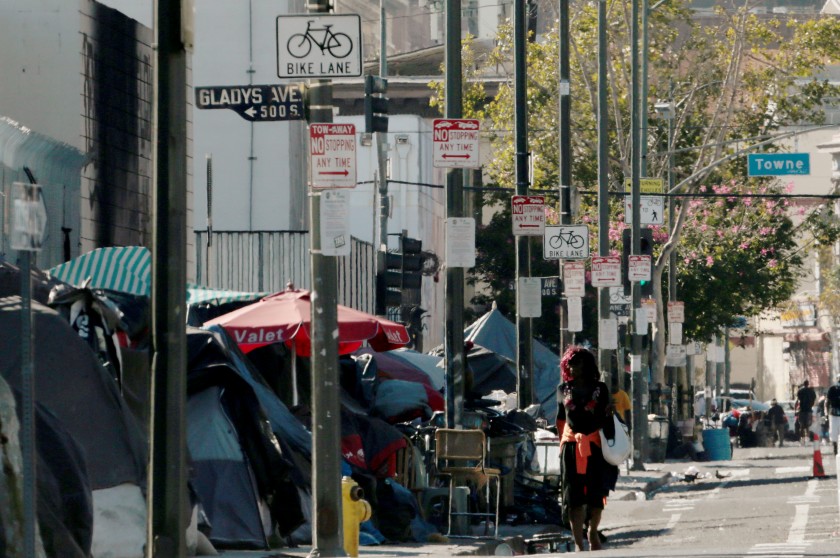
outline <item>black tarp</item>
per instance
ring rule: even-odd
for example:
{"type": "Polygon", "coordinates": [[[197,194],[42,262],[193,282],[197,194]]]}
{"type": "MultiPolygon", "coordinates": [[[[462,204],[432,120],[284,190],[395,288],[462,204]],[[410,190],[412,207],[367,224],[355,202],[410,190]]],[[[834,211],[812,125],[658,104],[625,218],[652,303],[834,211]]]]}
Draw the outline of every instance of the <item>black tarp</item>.
{"type": "MultiPolygon", "coordinates": [[[[36,426],[37,474],[37,515],[40,535],[46,555],[51,558],[87,558],[90,554],[93,532],[93,503],[82,448],[64,428],[58,419],[42,405],[35,405],[36,426]]],[[[0,529],[0,557],[6,554],[5,529],[0,529]]],[[[18,419],[22,420],[22,409],[20,393],[14,390],[18,419]]],[[[0,525],[6,525],[8,510],[0,510],[0,525]]]]}
{"type": "MultiPolygon", "coordinates": [[[[87,345],[57,312],[33,300],[32,304],[35,390],[36,402],[43,405],[57,418],[83,449],[92,490],[106,488],[125,483],[146,486],[146,444],[141,430],[119,394],[116,383],[87,345]]],[[[0,298],[0,355],[0,373],[14,389],[20,389],[21,351],[21,302],[19,296],[0,298]]]]}

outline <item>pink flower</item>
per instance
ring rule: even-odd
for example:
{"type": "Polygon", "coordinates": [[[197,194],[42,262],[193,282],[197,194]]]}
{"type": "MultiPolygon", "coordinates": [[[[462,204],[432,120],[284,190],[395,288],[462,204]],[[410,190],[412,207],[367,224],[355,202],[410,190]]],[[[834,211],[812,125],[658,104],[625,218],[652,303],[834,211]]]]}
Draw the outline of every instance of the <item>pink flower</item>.
{"type": "Polygon", "coordinates": [[[773,268],[777,267],[778,263],[779,262],[775,259],[770,259],[768,262],[768,267],[773,268]]]}
{"type": "Polygon", "coordinates": [[[707,256],[706,259],[706,265],[710,267],[711,266],[714,264],[714,258],[711,256],[707,256]]]}
{"type": "Polygon", "coordinates": [[[747,242],[742,242],[739,246],[739,247],[741,250],[745,250],[749,249],[749,243],[747,242]]]}

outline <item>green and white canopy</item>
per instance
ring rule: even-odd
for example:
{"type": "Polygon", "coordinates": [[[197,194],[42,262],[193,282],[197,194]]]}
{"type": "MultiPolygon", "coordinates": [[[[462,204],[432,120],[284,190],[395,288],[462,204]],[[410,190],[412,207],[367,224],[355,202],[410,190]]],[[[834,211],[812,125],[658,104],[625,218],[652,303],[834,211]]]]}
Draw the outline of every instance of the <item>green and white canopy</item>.
{"type": "MultiPolygon", "coordinates": [[[[142,246],[129,246],[127,247],[109,247],[99,248],[48,270],[51,276],[65,282],[78,287],[86,286],[92,289],[104,289],[142,296],[151,296],[151,255],[149,250],[142,246]]],[[[234,291],[211,288],[193,284],[187,284],[187,304],[209,303],[217,305],[240,301],[256,301],[272,293],[234,291]]]]}

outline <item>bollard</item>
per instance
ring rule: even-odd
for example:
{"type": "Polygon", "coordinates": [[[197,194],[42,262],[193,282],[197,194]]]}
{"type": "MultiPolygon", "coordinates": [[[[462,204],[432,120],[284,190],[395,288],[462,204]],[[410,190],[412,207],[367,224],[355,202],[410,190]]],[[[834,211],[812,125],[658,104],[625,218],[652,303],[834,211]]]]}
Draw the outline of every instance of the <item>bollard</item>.
{"type": "Polygon", "coordinates": [[[364,498],[364,490],[349,476],[343,476],[342,481],[342,499],[343,521],[344,549],[347,555],[354,557],[359,556],[359,545],[360,523],[371,518],[371,506],[364,498]]]}

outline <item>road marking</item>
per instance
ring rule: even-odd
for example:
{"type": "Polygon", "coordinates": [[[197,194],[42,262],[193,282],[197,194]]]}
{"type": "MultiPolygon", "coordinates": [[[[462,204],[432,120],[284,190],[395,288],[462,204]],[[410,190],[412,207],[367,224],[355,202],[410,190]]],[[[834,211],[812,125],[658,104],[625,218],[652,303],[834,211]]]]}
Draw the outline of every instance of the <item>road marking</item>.
{"type": "Polygon", "coordinates": [[[779,475],[788,474],[793,474],[806,473],[811,472],[812,468],[808,466],[797,466],[795,467],[780,467],[775,469],[775,473],[779,475]]]}
{"type": "Polygon", "coordinates": [[[675,527],[679,520],[681,516],[681,514],[677,513],[676,514],[672,514],[670,519],[665,528],[667,530],[671,530],[675,527]]]}
{"type": "Polygon", "coordinates": [[[749,550],[747,554],[750,558],[799,558],[804,556],[809,543],[802,544],[782,543],[759,543],[749,550]]]}
{"type": "Polygon", "coordinates": [[[796,505],[796,509],[790,530],[788,536],[787,542],[792,544],[804,542],[805,533],[807,526],[809,507],[806,503],[801,505],[796,505]]]}

